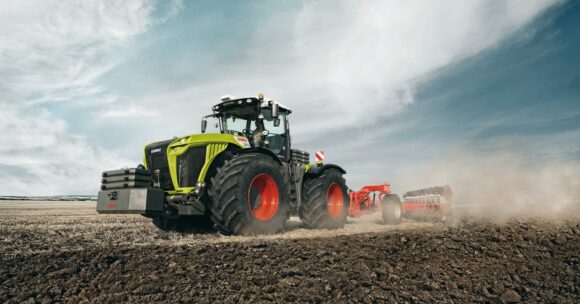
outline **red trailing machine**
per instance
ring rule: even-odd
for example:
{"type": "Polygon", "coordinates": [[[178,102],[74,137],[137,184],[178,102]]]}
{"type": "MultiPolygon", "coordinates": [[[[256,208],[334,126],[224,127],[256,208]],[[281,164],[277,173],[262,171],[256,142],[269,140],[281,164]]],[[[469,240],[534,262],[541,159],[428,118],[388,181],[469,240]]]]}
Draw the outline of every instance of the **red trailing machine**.
{"type": "Polygon", "coordinates": [[[450,186],[446,185],[427,188],[406,192],[403,196],[402,206],[403,216],[414,219],[421,220],[430,220],[441,221],[445,223],[450,223],[453,215],[452,204],[453,196],[450,186]]]}
{"type": "Polygon", "coordinates": [[[402,210],[400,200],[398,196],[391,193],[391,189],[390,184],[386,183],[380,185],[365,185],[358,191],[353,191],[349,192],[350,198],[349,216],[354,217],[358,217],[379,211],[382,211],[383,215],[383,219],[386,224],[399,224],[401,221],[402,210]]]}
{"type": "Polygon", "coordinates": [[[447,186],[426,188],[407,192],[403,195],[402,202],[398,195],[391,193],[391,189],[390,184],[386,183],[380,185],[368,185],[364,186],[358,191],[349,191],[350,201],[349,216],[356,217],[376,212],[381,211],[384,223],[387,224],[400,224],[403,217],[410,218],[417,220],[436,220],[446,222],[450,222],[452,215],[452,195],[451,188],[447,186]]]}

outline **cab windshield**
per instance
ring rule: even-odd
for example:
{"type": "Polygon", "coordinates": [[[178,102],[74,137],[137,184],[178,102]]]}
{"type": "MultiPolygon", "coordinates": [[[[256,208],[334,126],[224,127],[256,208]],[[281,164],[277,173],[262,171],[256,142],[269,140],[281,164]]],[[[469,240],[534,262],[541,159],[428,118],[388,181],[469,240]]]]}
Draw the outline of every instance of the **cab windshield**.
{"type": "Polygon", "coordinates": [[[266,148],[277,154],[283,155],[285,147],[286,121],[285,113],[279,113],[279,118],[280,122],[278,126],[275,126],[270,109],[262,109],[263,120],[259,120],[256,114],[246,115],[242,116],[226,112],[222,114],[223,128],[223,133],[227,133],[235,135],[244,136],[249,139],[252,146],[256,145],[252,139],[257,135],[262,133],[263,131],[267,131],[265,137],[266,148]]]}
{"type": "Polygon", "coordinates": [[[280,112],[279,116],[280,122],[279,126],[274,126],[274,120],[271,116],[271,111],[268,109],[264,109],[262,113],[264,117],[263,120],[264,126],[261,128],[257,115],[247,116],[242,117],[235,114],[223,113],[223,133],[227,133],[247,136],[251,136],[257,129],[266,130],[270,133],[279,134],[285,134],[285,114],[280,112]]]}

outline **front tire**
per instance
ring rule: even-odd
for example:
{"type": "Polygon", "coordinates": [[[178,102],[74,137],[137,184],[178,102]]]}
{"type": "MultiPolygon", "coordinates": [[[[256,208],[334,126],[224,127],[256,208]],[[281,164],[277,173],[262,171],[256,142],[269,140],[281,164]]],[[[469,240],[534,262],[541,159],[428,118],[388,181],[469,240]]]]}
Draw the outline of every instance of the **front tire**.
{"type": "Polygon", "coordinates": [[[287,220],[290,199],[288,189],[289,179],[283,166],[269,156],[257,153],[239,155],[225,162],[212,179],[212,187],[209,194],[212,202],[210,208],[212,221],[216,224],[221,233],[228,235],[248,235],[277,233],[283,229],[287,220]]]}
{"type": "Polygon", "coordinates": [[[389,194],[384,196],[381,201],[381,206],[382,216],[384,224],[391,225],[397,225],[401,224],[402,220],[402,208],[400,199],[398,195],[393,194],[389,194]]]}
{"type": "Polygon", "coordinates": [[[301,220],[307,228],[315,228],[336,229],[344,227],[348,213],[349,203],[348,188],[342,175],[338,170],[330,168],[326,170],[321,174],[315,177],[305,178],[303,186],[302,197],[302,203],[300,207],[299,214],[301,220]]]}

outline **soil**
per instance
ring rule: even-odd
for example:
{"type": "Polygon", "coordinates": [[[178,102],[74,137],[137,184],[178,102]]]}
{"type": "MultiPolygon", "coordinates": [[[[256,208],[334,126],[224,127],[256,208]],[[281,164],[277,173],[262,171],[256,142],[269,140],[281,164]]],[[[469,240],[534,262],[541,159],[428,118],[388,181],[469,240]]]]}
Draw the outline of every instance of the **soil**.
{"type": "MultiPolygon", "coordinates": [[[[537,219],[515,220],[501,224],[482,222],[464,223],[450,229],[436,223],[421,227],[407,222],[401,228],[352,234],[307,237],[303,235],[233,238],[212,234],[197,237],[159,232],[131,217],[126,224],[150,238],[121,242],[127,230],[111,230],[112,225],[105,221],[99,225],[91,224],[95,242],[62,224],[62,216],[55,214],[53,221],[60,223],[53,229],[30,229],[36,220],[28,218],[20,225],[0,213],[0,283],[0,302],[15,303],[143,302],[189,303],[238,302],[367,303],[398,302],[508,303],[525,302],[580,303],[580,219],[550,221],[537,219]],[[13,246],[19,239],[21,246],[13,246]],[[82,244],[72,245],[82,239],[82,244]]],[[[91,218],[88,212],[80,217],[91,218]]],[[[115,218],[122,225],[123,218],[115,218]]]]}

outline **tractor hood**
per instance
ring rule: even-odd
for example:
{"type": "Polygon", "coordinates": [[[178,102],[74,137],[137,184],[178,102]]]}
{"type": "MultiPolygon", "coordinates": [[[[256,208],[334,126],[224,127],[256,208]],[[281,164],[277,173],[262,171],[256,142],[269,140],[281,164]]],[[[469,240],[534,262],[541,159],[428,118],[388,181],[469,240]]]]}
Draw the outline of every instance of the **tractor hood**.
{"type": "Polygon", "coordinates": [[[195,146],[208,144],[215,143],[230,143],[240,147],[241,148],[249,148],[250,144],[249,139],[243,136],[236,136],[229,134],[196,134],[194,135],[190,135],[174,139],[170,144],[168,148],[173,149],[191,145],[195,146]]]}
{"type": "Polygon", "coordinates": [[[250,143],[247,137],[225,134],[196,134],[153,143],[145,146],[144,163],[148,170],[154,173],[154,178],[159,184],[161,189],[168,191],[179,193],[186,193],[194,189],[198,182],[204,182],[206,174],[215,157],[225,150],[229,145],[233,145],[243,149],[250,148],[250,143]]]}

